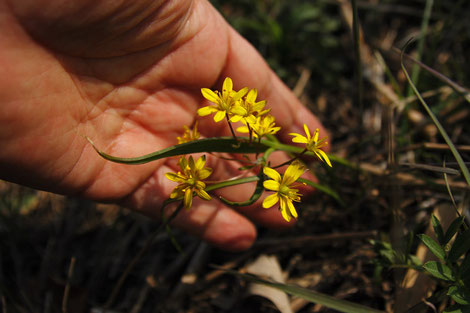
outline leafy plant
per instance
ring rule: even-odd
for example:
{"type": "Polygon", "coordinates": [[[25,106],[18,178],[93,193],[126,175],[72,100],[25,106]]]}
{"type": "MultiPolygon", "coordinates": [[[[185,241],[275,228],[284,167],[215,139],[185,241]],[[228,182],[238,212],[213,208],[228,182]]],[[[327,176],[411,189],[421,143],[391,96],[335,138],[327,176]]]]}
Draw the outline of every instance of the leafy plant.
{"type": "Polygon", "coordinates": [[[466,225],[463,217],[457,217],[445,232],[437,216],[432,215],[431,221],[437,241],[424,234],[419,235],[420,239],[426,246],[438,259],[437,261],[429,261],[421,266],[421,270],[428,274],[440,282],[445,290],[445,294],[456,303],[443,312],[465,312],[470,310],[470,255],[468,252],[470,249],[470,230],[466,225]],[[455,236],[455,241],[451,241],[455,236]]]}

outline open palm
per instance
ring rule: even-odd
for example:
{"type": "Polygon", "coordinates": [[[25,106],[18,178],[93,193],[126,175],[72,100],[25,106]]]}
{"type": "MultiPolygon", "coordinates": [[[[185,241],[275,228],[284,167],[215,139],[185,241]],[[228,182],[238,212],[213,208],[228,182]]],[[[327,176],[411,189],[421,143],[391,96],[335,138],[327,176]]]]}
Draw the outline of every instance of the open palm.
{"type": "MultiPolygon", "coordinates": [[[[113,155],[124,157],[140,156],[175,144],[185,125],[191,125],[203,100],[199,88],[219,85],[227,75],[233,79],[236,88],[247,86],[257,88],[261,98],[266,99],[284,132],[300,131],[304,122],[316,128],[320,126],[317,120],[300,105],[298,101],[271,71],[256,51],[229,26],[206,0],[164,0],[116,1],[84,0],[67,1],[53,0],[0,0],[0,174],[4,179],[55,192],[84,196],[93,200],[119,202],[150,216],[159,216],[158,209],[175,185],[162,175],[176,169],[176,160],[162,160],[139,166],[130,166],[112,163],[101,159],[83,137],[91,137],[98,147],[113,155]]],[[[283,225],[282,219],[277,210],[264,210],[255,205],[239,213],[215,201],[195,201],[192,209],[178,216],[175,225],[227,249],[242,249],[248,247],[257,234],[248,218],[269,225],[283,225]]],[[[211,159],[209,166],[215,169],[211,179],[217,180],[236,175],[237,165],[211,159]]],[[[200,131],[204,136],[225,135],[229,132],[223,123],[215,124],[208,117],[200,120],[200,131]]],[[[230,190],[230,198],[241,201],[248,197],[253,186],[241,186],[230,190]]]]}

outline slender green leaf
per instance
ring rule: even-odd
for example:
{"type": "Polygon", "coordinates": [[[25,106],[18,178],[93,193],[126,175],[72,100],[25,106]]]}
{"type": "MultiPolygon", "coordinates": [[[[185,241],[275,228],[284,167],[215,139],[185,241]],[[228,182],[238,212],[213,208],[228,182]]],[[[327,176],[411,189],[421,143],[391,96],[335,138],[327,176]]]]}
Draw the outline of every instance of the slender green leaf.
{"type": "Polygon", "coordinates": [[[450,262],[454,262],[458,260],[460,256],[461,256],[467,252],[470,248],[470,229],[467,229],[467,230],[460,234],[458,234],[449,252],[448,257],[448,261],[450,262]]]}
{"type": "Polygon", "coordinates": [[[464,221],[464,217],[458,217],[453,221],[445,233],[444,244],[447,244],[457,232],[464,221]]]}
{"type": "Polygon", "coordinates": [[[444,242],[444,232],[440,222],[437,217],[433,214],[432,213],[431,221],[433,228],[439,243],[441,244],[439,245],[443,245],[447,244],[444,242]]]}
{"type": "Polygon", "coordinates": [[[272,287],[283,291],[288,294],[305,299],[313,303],[317,303],[329,308],[342,312],[351,313],[383,313],[383,311],[370,308],[366,306],[343,300],[324,294],[320,293],[297,286],[279,283],[266,280],[250,274],[242,274],[236,271],[224,269],[216,267],[228,273],[252,282],[272,287]]]}
{"type": "MultiPolygon", "coordinates": [[[[420,35],[418,40],[417,51],[417,59],[420,60],[424,49],[424,45],[426,37],[428,27],[433,5],[434,0],[426,0],[426,4],[424,9],[422,22],[421,24],[420,35]]],[[[416,63],[412,68],[412,80],[417,83],[419,78],[420,68],[416,63]]],[[[407,95],[409,96],[413,93],[409,89],[407,95]]]]}
{"type": "Polygon", "coordinates": [[[336,192],[328,187],[323,185],[318,184],[309,180],[301,178],[300,177],[297,181],[308,185],[318,190],[323,192],[332,197],[336,200],[342,205],[344,206],[344,203],[336,192]]]}
{"type": "Polygon", "coordinates": [[[443,261],[445,261],[445,252],[443,248],[436,242],[430,237],[424,234],[417,235],[420,239],[428,248],[434,255],[443,261]]]}
{"type": "Polygon", "coordinates": [[[264,146],[254,142],[251,143],[245,140],[236,141],[233,137],[220,137],[218,138],[209,138],[197,140],[172,146],[140,157],[128,158],[123,158],[110,155],[98,149],[89,138],[89,141],[97,152],[104,158],[113,162],[127,164],[141,164],[146,163],[160,159],[180,155],[204,152],[219,152],[242,153],[256,153],[264,150],[264,146]]]}
{"type": "Polygon", "coordinates": [[[219,199],[226,204],[232,206],[247,206],[252,204],[258,200],[263,192],[264,189],[263,184],[264,179],[263,178],[264,176],[262,171],[259,172],[261,173],[257,176],[259,179],[255,188],[255,190],[251,197],[247,200],[242,202],[233,202],[226,199],[220,196],[219,199]]]}
{"type": "MultiPolygon", "coordinates": [[[[446,187],[447,190],[450,198],[452,202],[453,206],[456,211],[457,215],[460,216],[460,215],[457,204],[456,203],[451,189],[450,186],[447,175],[446,173],[443,173],[443,175],[446,187]]],[[[444,159],[443,166],[444,168],[445,166],[445,161],[444,159]]]]}
{"type": "Polygon", "coordinates": [[[450,281],[454,281],[454,278],[452,274],[452,270],[450,268],[443,264],[439,262],[435,261],[429,261],[423,265],[423,268],[430,274],[435,277],[439,279],[450,281]]]}
{"type": "Polygon", "coordinates": [[[465,291],[463,288],[456,286],[450,286],[447,294],[457,303],[463,305],[470,305],[470,297],[465,291]]]}
{"type": "MultiPolygon", "coordinates": [[[[239,153],[246,154],[254,154],[261,153],[270,148],[270,151],[279,150],[291,153],[299,153],[303,152],[304,148],[280,143],[276,141],[266,140],[262,140],[259,142],[250,142],[248,137],[238,137],[238,141],[231,137],[220,137],[206,138],[193,141],[172,146],[143,156],[130,158],[123,158],[111,155],[97,148],[91,139],[87,137],[87,139],[99,155],[107,160],[118,163],[134,165],[147,163],[153,161],[164,158],[181,155],[194,153],[213,152],[239,153]]],[[[303,155],[314,156],[312,152],[308,151],[303,155]]]]}
{"type": "MultiPolygon", "coordinates": [[[[411,79],[404,65],[403,60],[403,52],[401,58],[401,66],[404,72],[408,82],[410,85],[413,91],[438,129],[441,135],[449,147],[460,168],[468,186],[470,186],[470,173],[467,167],[460,154],[453,143],[445,130],[435,115],[424,100],[411,79]]],[[[406,45],[403,51],[406,49],[406,45]]]]}
{"type": "MultiPolygon", "coordinates": [[[[211,191],[218,189],[246,183],[257,181],[260,179],[258,176],[248,176],[250,177],[246,177],[238,179],[234,179],[225,181],[218,183],[212,184],[207,186],[205,190],[208,192],[211,191]]],[[[181,197],[179,200],[183,199],[181,197]]]]}

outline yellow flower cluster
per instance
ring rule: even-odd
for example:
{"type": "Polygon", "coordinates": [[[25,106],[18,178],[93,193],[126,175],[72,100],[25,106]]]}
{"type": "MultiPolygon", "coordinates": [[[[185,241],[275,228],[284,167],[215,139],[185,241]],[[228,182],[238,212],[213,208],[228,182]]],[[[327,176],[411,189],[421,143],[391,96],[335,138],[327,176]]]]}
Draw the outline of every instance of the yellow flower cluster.
{"type": "Polygon", "coordinates": [[[166,173],[165,175],[169,180],[179,183],[172,192],[170,196],[171,199],[177,198],[184,196],[183,204],[186,209],[188,209],[192,206],[193,193],[205,200],[211,200],[210,195],[205,191],[206,185],[202,180],[208,178],[212,173],[212,169],[204,167],[206,160],[205,156],[201,157],[195,162],[192,156],[189,156],[189,162],[183,155],[178,162],[181,170],[176,173],[166,173]]]}
{"type": "Polygon", "coordinates": [[[275,191],[275,193],[265,198],[262,204],[264,208],[270,208],[278,202],[280,202],[280,210],[284,219],[289,222],[293,216],[293,218],[297,218],[297,213],[293,204],[293,201],[300,202],[300,198],[301,194],[298,193],[298,189],[292,188],[299,177],[305,172],[306,168],[297,161],[295,161],[289,165],[282,177],[276,170],[265,166],[262,172],[272,180],[265,180],[263,184],[265,189],[275,191]]]}
{"type": "MultiPolygon", "coordinates": [[[[209,100],[212,104],[201,108],[196,112],[201,116],[214,115],[213,120],[218,123],[225,118],[234,134],[230,122],[240,122],[244,125],[237,128],[238,133],[250,133],[250,141],[252,137],[260,141],[264,136],[276,134],[281,128],[276,126],[274,117],[269,113],[271,109],[265,109],[266,100],[257,101],[258,94],[256,89],[250,90],[246,87],[238,91],[234,90],[232,81],[228,76],[223,83],[222,92],[210,90],[202,87],[201,92],[205,99],[209,100]]],[[[296,188],[296,182],[307,169],[295,157],[282,176],[273,168],[264,166],[263,173],[269,178],[263,182],[264,189],[275,192],[265,198],[262,205],[265,208],[270,208],[279,202],[279,208],[283,217],[287,221],[299,217],[292,202],[299,202],[301,195],[296,188]]],[[[191,155],[187,161],[184,155],[179,160],[180,171],[176,173],[166,173],[165,176],[178,184],[170,195],[172,199],[183,197],[184,208],[189,209],[192,204],[194,194],[205,200],[211,200],[210,196],[205,189],[207,184],[202,181],[211,175],[212,169],[204,167],[206,160],[204,156],[195,161],[191,155]]],[[[319,139],[319,129],[317,128],[312,137],[308,127],[304,124],[305,136],[297,133],[291,133],[293,142],[305,144],[305,149],[302,153],[308,151],[313,152],[319,159],[331,167],[332,165],[327,154],[322,149],[328,144],[325,138],[319,139]]],[[[177,138],[179,144],[199,139],[200,135],[198,131],[196,122],[192,130],[185,126],[183,135],[177,138]]]]}
{"type": "Polygon", "coordinates": [[[297,133],[290,133],[289,135],[295,136],[291,140],[296,143],[303,143],[306,145],[305,149],[314,153],[320,160],[325,162],[331,167],[333,167],[327,155],[321,148],[322,148],[328,145],[327,136],[319,140],[319,129],[317,128],[314,133],[313,138],[310,134],[308,127],[304,123],[304,130],[306,134],[306,137],[297,133]]]}
{"type": "Polygon", "coordinates": [[[196,140],[200,138],[200,133],[199,133],[197,128],[198,126],[198,122],[196,121],[192,130],[187,126],[186,125],[182,126],[184,127],[184,132],[182,136],[181,137],[177,137],[178,143],[179,144],[180,144],[196,140]]]}
{"type": "Polygon", "coordinates": [[[241,122],[246,126],[242,126],[236,129],[242,133],[250,133],[252,130],[254,137],[260,139],[264,136],[277,133],[281,128],[275,126],[275,120],[273,116],[269,114],[270,109],[264,109],[266,104],[266,100],[256,101],[257,95],[257,90],[252,88],[249,92],[247,87],[243,88],[238,92],[233,89],[233,82],[228,76],[224,81],[222,89],[222,93],[205,88],[201,88],[202,96],[214,104],[199,109],[197,112],[200,116],[206,116],[210,114],[215,113],[213,118],[216,123],[227,117],[228,122],[241,122]]]}

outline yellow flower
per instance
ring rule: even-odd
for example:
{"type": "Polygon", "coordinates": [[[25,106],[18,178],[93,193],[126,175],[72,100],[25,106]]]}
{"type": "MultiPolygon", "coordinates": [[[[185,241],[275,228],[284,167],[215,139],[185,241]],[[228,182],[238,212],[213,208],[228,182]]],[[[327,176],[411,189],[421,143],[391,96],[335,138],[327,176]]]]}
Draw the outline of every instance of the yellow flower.
{"type": "Polygon", "coordinates": [[[263,172],[265,175],[272,179],[264,181],[263,185],[265,189],[275,191],[275,193],[265,198],[262,204],[264,208],[269,208],[276,204],[279,200],[280,204],[280,210],[284,219],[289,222],[292,217],[297,219],[298,215],[292,202],[294,201],[299,202],[301,194],[298,193],[298,189],[292,188],[295,181],[305,172],[306,168],[297,161],[294,161],[286,170],[282,178],[280,174],[275,170],[268,167],[264,167],[263,172]]]}
{"type": "Polygon", "coordinates": [[[188,126],[185,125],[183,126],[185,130],[182,137],[177,137],[178,143],[179,144],[180,144],[192,141],[199,139],[200,135],[200,134],[197,129],[198,124],[197,120],[191,132],[188,126]]]}
{"type": "Polygon", "coordinates": [[[256,102],[257,94],[257,89],[251,89],[248,93],[244,100],[237,102],[231,112],[233,114],[230,120],[232,122],[238,122],[243,118],[250,124],[256,123],[256,116],[266,115],[271,109],[263,110],[266,104],[266,100],[256,102]]]}
{"type": "Polygon", "coordinates": [[[206,160],[205,156],[201,157],[195,162],[192,156],[189,157],[189,162],[183,155],[178,162],[181,170],[176,173],[166,173],[165,176],[170,180],[178,183],[178,184],[171,193],[170,198],[172,199],[184,196],[183,204],[186,209],[190,208],[192,204],[193,193],[195,192],[197,196],[205,200],[211,200],[210,195],[205,191],[206,185],[202,180],[210,176],[212,172],[212,169],[204,167],[206,160]]]}
{"type": "Polygon", "coordinates": [[[214,116],[214,121],[218,122],[225,118],[226,115],[232,114],[232,109],[236,111],[234,113],[244,113],[234,108],[235,103],[241,99],[247,92],[248,88],[246,87],[237,92],[233,90],[233,84],[231,79],[228,76],[224,81],[222,90],[222,94],[218,91],[213,91],[207,88],[202,88],[201,91],[202,95],[208,100],[216,105],[211,105],[198,109],[197,113],[201,116],[206,116],[213,113],[217,113],[214,116]]]}
{"type": "Polygon", "coordinates": [[[325,162],[331,167],[333,167],[326,153],[320,149],[328,145],[327,136],[319,140],[319,129],[317,128],[314,133],[313,138],[310,134],[308,127],[304,123],[304,130],[307,137],[304,136],[297,133],[290,133],[289,135],[295,136],[291,140],[296,143],[302,143],[306,144],[306,149],[314,153],[320,160],[325,162]]]}
{"type": "MultiPolygon", "coordinates": [[[[259,139],[269,134],[274,134],[278,132],[282,127],[275,127],[275,118],[271,115],[264,115],[256,117],[255,123],[249,124],[249,126],[253,131],[254,137],[259,139]]],[[[249,133],[249,130],[247,121],[241,120],[246,125],[237,128],[237,131],[243,133],[249,133]]]]}

